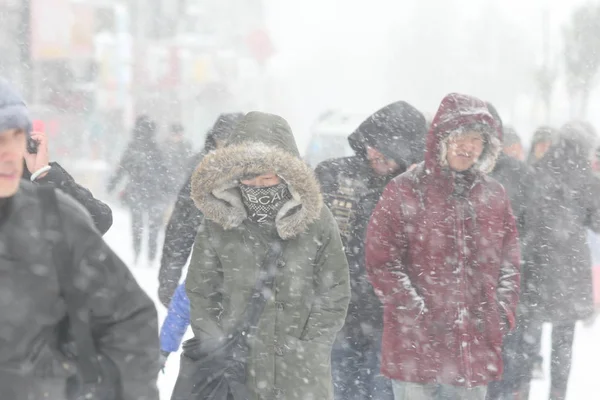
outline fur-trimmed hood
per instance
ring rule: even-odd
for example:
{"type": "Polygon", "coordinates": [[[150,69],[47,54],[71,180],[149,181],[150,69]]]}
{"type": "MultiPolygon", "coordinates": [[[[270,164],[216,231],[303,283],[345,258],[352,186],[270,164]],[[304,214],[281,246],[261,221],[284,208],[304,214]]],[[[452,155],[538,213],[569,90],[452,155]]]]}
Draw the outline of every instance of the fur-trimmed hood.
{"type": "Polygon", "coordinates": [[[476,125],[480,127],[485,141],[485,148],[474,168],[478,173],[485,174],[491,172],[502,149],[498,124],[488,109],[486,103],[474,97],[460,94],[453,93],[448,95],[444,98],[432,123],[427,138],[425,162],[426,170],[438,173],[448,167],[447,160],[447,144],[451,135],[460,133],[461,129],[469,126],[476,125]]]}
{"type": "Polygon", "coordinates": [[[323,204],[318,183],[311,169],[301,160],[291,129],[285,120],[278,116],[251,111],[235,128],[225,147],[217,150],[205,157],[196,169],[192,177],[192,186],[191,197],[207,219],[214,221],[225,229],[232,229],[240,226],[248,216],[239,191],[239,180],[245,176],[275,173],[286,182],[293,198],[282,207],[276,218],[276,225],[279,236],[285,240],[293,238],[306,230],[308,226],[319,218],[323,204]]]}

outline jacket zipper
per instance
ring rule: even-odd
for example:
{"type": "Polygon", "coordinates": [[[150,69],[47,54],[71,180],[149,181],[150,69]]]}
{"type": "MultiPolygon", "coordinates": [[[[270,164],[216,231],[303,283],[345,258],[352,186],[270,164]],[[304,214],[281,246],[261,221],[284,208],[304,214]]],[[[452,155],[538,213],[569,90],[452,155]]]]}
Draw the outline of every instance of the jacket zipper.
{"type": "Polygon", "coordinates": [[[462,296],[462,303],[458,308],[460,324],[460,331],[459,350],[464,366],[465,378],[467,387],[471,387],[472,374],[471,355],[471,346],[467,324],[467,310],[465,298],[465,294],[467,290],[466,280],[467,274],[465,268],[465,262],[464,258],[467,253],[464,219],[465,215],[464,205],[464,201],[458,199],[458,219],[459,233],[458,238],[463,242],[459,247],[459,261],[458,259],[460,285],[462,296]]]}

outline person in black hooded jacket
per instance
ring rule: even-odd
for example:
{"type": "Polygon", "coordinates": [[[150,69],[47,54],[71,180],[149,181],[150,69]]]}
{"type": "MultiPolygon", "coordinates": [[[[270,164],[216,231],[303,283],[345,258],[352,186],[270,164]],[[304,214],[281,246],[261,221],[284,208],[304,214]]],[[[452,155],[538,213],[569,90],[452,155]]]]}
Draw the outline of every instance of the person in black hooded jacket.
{"type": "Polygon", "coordinates": [[[565,400],[571,364],[572,350],[576,322],[591,317],[594,311],[593,298],[593,286],[590,250],[587,243],[587,229],[600,233],[600,180],[593,175],[591,164],[592,154],[595,148],[596,133],[588,123],[572,122],[561,128],[558,137],[546,153],[534,166],[534,187],[532,193],[532,205],[525,215],[527,230],[524,249],[525,267],[523,294],[523,303],[527,306],[528,318],[532,321],[552,323],[551,386],[550,400],[565,400]]]}
{"type": "Polygon", "coordinates": [[[393,399],[390,382],[379,374],[380,341],[383,323],[382,307],[367,278],[364,262],[364,247],[366,227],[372,212],[388,182],[415,164],[423,160],[426,131],[426,122],[422,113],[406,102],[400,101],[384,107],[366,119],[349,138],[350,145],[355,152],[355,156],[325,161],[318,165],[315,172],[320,182],[326,205],[330,208],[338,224],[350,268],[352,295],[345,324],[337,339],[332,355],[335,393],[336,399],[393,399]]]}
{"type": "MultiPolygon", "coordinates": [[[[499,156],[493,170],[489,175],[503,185],[510,200],[512,209],[514,214],[521,243],[525,236],[526,232],[525,218],[527,210],[531,205],[529,197],[533,183],[533,172],[528,165],[503,151],[499,156]]],[[[512,395],[520,390],[525,380],[525,357],[523,345],[523,313],[519,313],[520,320],[516,329],[505,336],[503,346],[503,355],[504,373],[501,381],[489,383],[486,400],[499,400],[512,397],[512,395]]],[[[511,132],[511,128],[505,127],[499,114],[492,104],[487,103],[490,112],[499,124],[498,138],[506,144],[504,135],[508,134],[516,136],[516,132],[511,132]]]]}
{"type": "Polygon", "coordinates": [[[75,375],[99,372],[99,363],[114,374],[114,379],[105,379],[100,386],[105,390],[118,392],[120,400],[158,400],[159,395],[156,384],[159,360],[156,310],[151,300],[139,286],[126,266],[106,244],[82,205],[60,190],[43,188],[21,178],[31,126],[27,109],[23,102],[11,102],[18,97],[1,82],[0,89],[0,269],[0,389],[1,399],[20,400],[42,399],[65,400],[75,398],[102,398],[103,391],[92,397],[88,391],[74,393],[81,382],[75,375]],[[90,340],[94,351],[77,340],[75,346],[70,345],[76,332],[79,340],[90,340]],[[98,363],[94,363],[95,353],[102,356],[98,363]],[[94,368],[90,370],[83,367],[91,364],[94,368]]]}
{"type": "MultiPolygon", "coordinates": [[[[517,226],[521,238],[524,234],[524,216],[528,203],[528,196],[532,183],[532,172],[528,165],[516,158],[510,156],[503,151],[497,159],[494,170],[489,175],[500,182],[505,188],[509,197],[514,216],[517,222],[517,226]]],[[[499,139],[503,142],[506,129],[499,114],[492,104],[487,103],[491,113],[500,125],[499,139]]]]}
{"type": "Polygon", "coordinates": [[[175,206],[170,218],[166,229],[159,274],[159,299],[164,306],[168,308],[181,277],[182,271],[190,255],[198,227],[200,226],[203,216],[190,197],[191,189],[191,179],[192,173],[206,154],[220,147],[230,134],[236,124],[244,117],[244,113],[227,113],[219,116],[211,130],[207,133],[204,150],[192,158],[189,167],[189,175],[186,182],[179,192],[175,206]]]}

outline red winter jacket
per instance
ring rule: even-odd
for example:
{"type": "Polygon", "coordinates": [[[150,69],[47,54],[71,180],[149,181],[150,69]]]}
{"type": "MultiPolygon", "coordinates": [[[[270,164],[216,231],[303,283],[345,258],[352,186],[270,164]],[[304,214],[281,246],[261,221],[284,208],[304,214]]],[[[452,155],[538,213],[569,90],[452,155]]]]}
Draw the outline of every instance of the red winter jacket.
{"type": "Polygon", "coordinates": [[[519,270],[520,256],[515,222],[506,193],[500,183],[484,175],[494,164],[501,147],[494,135],[486,134],[486,145],[479,162],[467,173],[457,174],[450,171],[445,160],[447,138],[449,133],[465,125],[483,124],[492,129],[499,129],[482,101],[464,95],[452,94],[444,99],[428,133],[425,162],[415,169],[396,178],[389,184],[372,216],[367,235],[366,262],[370,280],[384,305],[384,327],[382,353],[382,373],[393,380],[421,383],[440,383],[461,386],[479,386],[500,378],[502,371],[501,346],[505,330],[514,327],[520,280],[519,270]]]}

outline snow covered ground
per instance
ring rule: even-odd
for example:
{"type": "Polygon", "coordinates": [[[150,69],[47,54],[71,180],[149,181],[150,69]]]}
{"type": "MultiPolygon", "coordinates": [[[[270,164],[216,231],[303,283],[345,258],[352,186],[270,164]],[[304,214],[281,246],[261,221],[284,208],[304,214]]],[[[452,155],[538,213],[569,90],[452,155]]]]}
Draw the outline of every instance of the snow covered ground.
{"type": "MultiPolygon", "coordinates": [[[[599,397],[600,378],[596,369],[600,362],[600,323],[596,322],[593,327],[578,326],[576,332],[573,364],[567,400],[591,400],[599,397]]],[[[165,317],[166,310],[157,300],[158,274],[158,265],[141,265],[133,266],[133,253],[131,243],[131,237],[128,212],[118,207],[113,207],[114,219],[114,225],[106,236],[106,240],[129,266],[140,284],[156,302],[160,320],[165,317]]],[[[165,375],[161,374],[159,378],[159,386],[161,390],[161,400],[168,400],[178,372],[178,356],[173,354],[169,360],[165,375]]],[[[532,385],[532,391],[531,400],[546,400],[548,396],[548,381],[535,381],[532,385]]],[[[543,343],[546,363],[549,364],[549,327],[545,327],[543,343]]],[[[546,372],[550,367],[546,365],[546,372]]]]}

